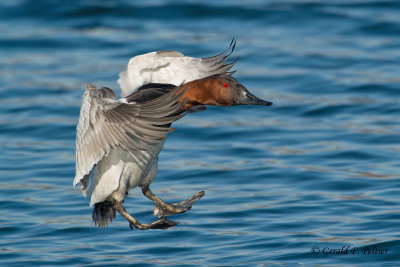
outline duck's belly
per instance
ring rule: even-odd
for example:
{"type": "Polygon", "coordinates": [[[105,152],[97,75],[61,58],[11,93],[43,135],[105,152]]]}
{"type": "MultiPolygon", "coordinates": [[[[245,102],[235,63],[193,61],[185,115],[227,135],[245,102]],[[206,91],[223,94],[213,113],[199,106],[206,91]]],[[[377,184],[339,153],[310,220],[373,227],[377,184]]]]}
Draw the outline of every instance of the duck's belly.
{"type": "Polygon", "coordinates": [[[88,190],[88,194],[91,198],[90,205],[104,201],[113,193],[113,197],[120,201],[124,199],[126,192],[138,186],[149,185],[154,180],[157,170],[157,164],[158,156],[163,146],[164,142],[163,141],[158,144],[150,147],[145,151],[136,150],[128,152],[122,149],[113,150],[98,163],[94,170],[90,186],[88,190]]]}

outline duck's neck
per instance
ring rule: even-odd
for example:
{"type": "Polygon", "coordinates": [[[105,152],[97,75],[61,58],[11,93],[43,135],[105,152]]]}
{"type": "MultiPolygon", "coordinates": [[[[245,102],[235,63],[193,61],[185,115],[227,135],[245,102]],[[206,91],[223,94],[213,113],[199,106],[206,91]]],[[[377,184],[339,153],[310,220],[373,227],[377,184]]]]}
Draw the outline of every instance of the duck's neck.
{"type": "Polygon", "coordinates": [[[190,108],[194,106],[201,105],[229,106],[230,106],[228,99],[229,97],[224,94],[223,90],[220,90],[218,81],[217,80],[207,77],[202,79],[192,81],[182,85],[182,88],[186,88],[184,93],[179,100],[180,102],[186,99],[186,103],[182,106],[182,111],[185,111],[190,108]]]}

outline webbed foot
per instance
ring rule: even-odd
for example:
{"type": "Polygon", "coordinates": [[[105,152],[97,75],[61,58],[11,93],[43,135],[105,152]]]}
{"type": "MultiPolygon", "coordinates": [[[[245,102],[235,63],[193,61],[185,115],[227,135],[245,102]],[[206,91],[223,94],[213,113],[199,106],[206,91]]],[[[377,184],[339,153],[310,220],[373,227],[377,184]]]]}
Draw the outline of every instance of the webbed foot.
{"type": "Polygon", "coordinates": [[[133,226],[137,229],[143,230],[154,229],[167,229],[180,223],[177,223],[179,222],[169,220],[165,218],[163,218],[154,222],[150,223],[140,223],[137,219],[133,217],[128,213],[126,211],[124,207],[121,202],[116,202],[114,205],[115,209],[126,219],[128,220],[130,228],[133,230],[133,226]]]}
{"type": "Polygon", "coordinates": [[[180,202],[171,204],[164,201],[152,193],[152,191],[148,188],[150,187],[143,187],[142,190],[143,194],[151,200],[156,204],[156,207],[153,214],[155,216],[159,215],[159,218],[164,218],[168,216],[186,212],[192,208],[193,204],[197,202],[200,198],[204,196],[205,192],[203,191],[200,192],[192,196],[192,197],[180,202]]]}
{"type": "Polygon", "coordinates": [[[135,226],[136,229],[144,230],[153,229],[167,229],[171,227],[175,226],[179,224],[179,222],[174,221],[164,218],[151,223],[146,224],[140,223],[140,225],[136,224],[137,225],[133,224],[130,223],[129,225],[132,230],[133,230],[135,226]]]}
{"type": "Polygon", "coordinates": [[[158,203],[156,201],[156,207],[154,210],[153,215],[156,216],[158,215],[161,219],[168,216],[186,212],[187,211],[191,209],[193,204],[197,202],[200,198],[204,196],[205,193],[206,192],[202,191],[187,199],[178,203],[174,203],[172,204],[162,201],[158,203]]]}

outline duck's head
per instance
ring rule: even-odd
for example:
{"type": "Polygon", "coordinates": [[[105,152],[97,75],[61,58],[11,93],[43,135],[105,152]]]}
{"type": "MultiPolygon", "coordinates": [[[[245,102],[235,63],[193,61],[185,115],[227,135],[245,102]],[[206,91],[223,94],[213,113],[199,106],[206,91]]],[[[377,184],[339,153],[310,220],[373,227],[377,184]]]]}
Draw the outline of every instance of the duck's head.
{"type": "Polygon", "coordinates": [[[232,106],[237,105],[257,105],[268,106],[272,105],[272,102],[266,101],[255,96],[251,93],[238,81],[228,74],[220,74],[206,77],[202,79],[196,80],[183,85],[187,89],[182,97],[187,99],[187,105],[193,106],[198,105],[232,106]]]}

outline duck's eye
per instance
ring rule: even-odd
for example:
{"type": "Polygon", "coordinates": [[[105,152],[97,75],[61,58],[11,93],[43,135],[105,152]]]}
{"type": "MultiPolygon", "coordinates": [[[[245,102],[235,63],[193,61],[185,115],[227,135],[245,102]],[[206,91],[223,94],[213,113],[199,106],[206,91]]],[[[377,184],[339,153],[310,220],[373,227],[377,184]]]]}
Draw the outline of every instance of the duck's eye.
{"type": "Polygon", "coordinates": [[[228,87],[228,83],[224,83],[223,86],[223,87],[227,88],[225,87],[228,87]]]}

